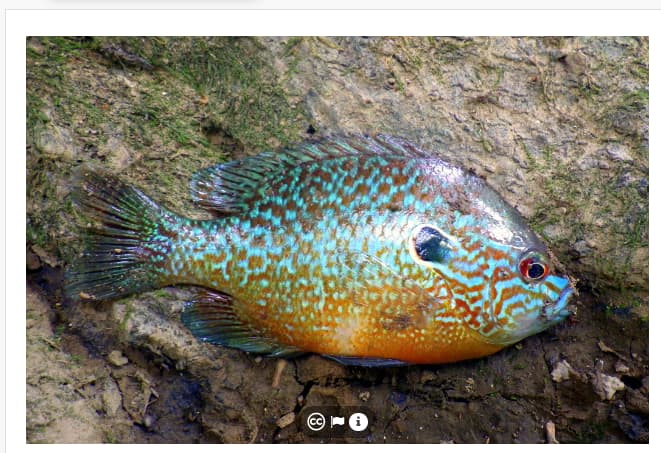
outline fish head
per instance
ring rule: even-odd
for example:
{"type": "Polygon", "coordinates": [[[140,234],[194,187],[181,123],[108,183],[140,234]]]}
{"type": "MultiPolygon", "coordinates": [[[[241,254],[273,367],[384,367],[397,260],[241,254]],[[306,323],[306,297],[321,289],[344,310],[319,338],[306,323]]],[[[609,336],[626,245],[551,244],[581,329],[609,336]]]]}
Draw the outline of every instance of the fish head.
{"type": "Polygon", "coordinates": [[[460,319],[486,343],[508,345],[544,330],[568,317],[574,310],[571,300],[576,291],[572,278],[554,270],[558,263],[542,243],[535,238],[529,241],[504,241],[500,238],[476,234],[460,237],[452,236],[428,223],[414,230],[410,245],[410,253],[418,263],[431,269],[436,274],[434,288],[436,298],[449,300],[450,313],[460,319]]]}
{"type": "Polygon", "coordinates": [[[514,259],[493,260],[493,266],[484,273],[488,278],[485,282],[482,298],[475,304],[475,309],[479,311],[480,322],[473,325],[476,332],[488,342],[498,344],[513,344],[528,336],[538,333],[563,320],[576,310],[570,302],[576,291],[573,280],[568,276],[555,272],[552,257],[545,249],[532,248],[517,254],[512,249],[514,259]]]}

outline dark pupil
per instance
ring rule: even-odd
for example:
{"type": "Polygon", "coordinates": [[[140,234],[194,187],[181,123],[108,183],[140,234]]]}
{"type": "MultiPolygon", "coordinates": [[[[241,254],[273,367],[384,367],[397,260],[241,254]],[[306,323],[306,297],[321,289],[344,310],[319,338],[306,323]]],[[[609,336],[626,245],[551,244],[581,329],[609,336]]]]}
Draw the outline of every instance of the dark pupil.
{"type": "Polygon", "coordinates": [[[422,227],[415,238],[415,250],[421,260],[426,261],[442,262],[446,256],[448,251],[445,245],[446,240],[439,232],[432,228],[426,227],[422,227]]]}
{"type": "Polygon", "coordinates": [[[528,277],[534,279],[540,278],[544,273],[545,271],[544,266],[539,263],[533,263],[529,266],[528,271],[528,277]]]}

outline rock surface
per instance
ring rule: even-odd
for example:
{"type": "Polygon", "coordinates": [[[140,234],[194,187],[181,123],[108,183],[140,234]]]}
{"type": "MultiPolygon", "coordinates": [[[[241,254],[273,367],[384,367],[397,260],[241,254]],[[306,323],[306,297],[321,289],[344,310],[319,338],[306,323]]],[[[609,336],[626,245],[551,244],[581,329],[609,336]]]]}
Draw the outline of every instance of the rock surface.
{"type": "Polygon", "coordinates": [[[546,421],[553,419],[557,442],[645,442],[648,437],[648,134],[648,39],[642,38],[92,38],[48,38],[28,39],[27,151],[28,355],[28,442],[308,442],[290,418],[308,405],[364,405],[378,415],[369,442],[544,442],[546,421]],[[69,200],[75,172],[83,165],[114,171],[172,210],[199,218],[210,216],[192,206],[187,191],[188,177],[202,167],[269,148],[341,132],[380,132],[403,136],[486,178],[531,224],[579,283],[581,304],[576,318],[488,358],[445,366],[372,369],[345,367],[315,356],[298,357],[282,368],[278,361],[199,343],[178,320],[182,305],[193,293],[187,288],[168,288],[106,303],[72,305],[61,297],[62,270],[80,251],[82,219],[69,200]],[[625,385],[602,402],[587,376],[610,375],[625,385]],[[572,368],[566,379],[552,379],[553,365],[565,360],[572,368]],[[614,349],[601,349],[602,340],[614,349]]]}

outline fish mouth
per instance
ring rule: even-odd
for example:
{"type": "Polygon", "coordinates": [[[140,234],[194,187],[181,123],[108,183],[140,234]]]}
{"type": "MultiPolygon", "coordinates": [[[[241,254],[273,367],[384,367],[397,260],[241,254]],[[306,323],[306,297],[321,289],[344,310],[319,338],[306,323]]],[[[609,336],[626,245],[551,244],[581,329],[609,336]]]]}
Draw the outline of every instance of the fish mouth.
{"type": "Polygon", "coordinates": [[[560,293],[554,305],[549,306],[549,310],[545,313],[548,320],[552,322],[561,320],[571,315],[576,315],[576,304],[570,303],[573,295],[578,293],[570,279],[568,283],[560,293]]]}

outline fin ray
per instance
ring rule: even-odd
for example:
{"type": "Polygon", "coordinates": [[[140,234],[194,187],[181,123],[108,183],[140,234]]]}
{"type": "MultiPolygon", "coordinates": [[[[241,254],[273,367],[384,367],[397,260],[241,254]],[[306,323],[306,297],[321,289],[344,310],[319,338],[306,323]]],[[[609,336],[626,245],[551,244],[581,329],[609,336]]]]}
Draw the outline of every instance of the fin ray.
{"type": "Polygon", "coordinates": [[[199,171],[191,177],[190,190],[192,199],[201,207],[222,215],[226,215],[245,211],[260,187],[267,185],[274,177],[308,162],[349,156],[370,155],[428,158],[435,157],[429,153],[402,139],[379,134],[375,138],[359,135],[330,137],[321,141],[306,142],[298,146],[277,151],[267,151],[257,155],[207,168],[199,171]]]}
{"type": "Polygon", "coordinates": [[[346,366],[376,367],[410,366],[411,363],[406,362],[395,359],[378,358],[368,357],[358,357],[342,356],[324,355],[324,357],[334,360],[346,366]]]}
{"type": "Polygon", "coordinates": [[[174,221],[175,215],[158,205],[137,189],[122,182],[113,175],[88,172],[80,176],[73,194],[73,200],[91,220],[95,220],[100,223],[94,228],[88,228],[86,250],[74,265],[68,267],[65,274],[65,296],[71,300],[82,300],[86,299],[101,300],[117,298],[162,286],[161,278],[156,269],[156,262],[165,262],[167,258],[168,244],[162,242],[152,248],[154,235],[162,229],[164,218],[174,221]]]}
{"type": "Polygon", "coordinates": [[[281,344],[275,340],[264,335],[260,331],[241,319],[234,310],[234,301],[230,295],[202,289],[197,298],[187,303],[182,314],[182,321],[195,336],[202,341],[243,350],[248,352],[266,354],[280,357],[300,353],[300,349],[295,347],[281,344]]]}

